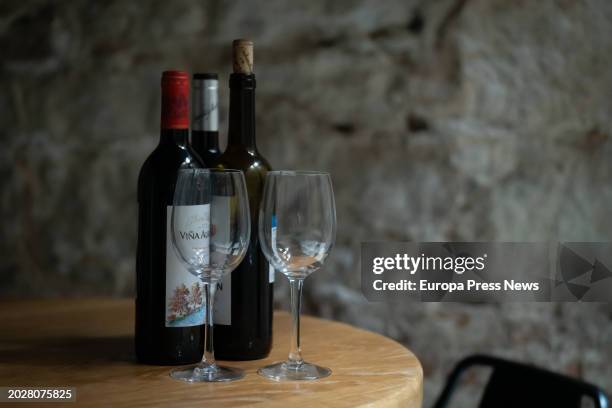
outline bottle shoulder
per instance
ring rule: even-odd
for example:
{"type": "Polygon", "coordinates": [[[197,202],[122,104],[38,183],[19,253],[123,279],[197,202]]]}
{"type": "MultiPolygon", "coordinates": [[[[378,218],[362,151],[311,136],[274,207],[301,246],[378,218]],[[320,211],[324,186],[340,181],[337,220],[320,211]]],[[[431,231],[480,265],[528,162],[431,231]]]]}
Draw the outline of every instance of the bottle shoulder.
{"type": "Polygon", "coordinates": [[[224,153],[219,156],[216,167],[221,168],[232,168],[246,172],[259,172],[266,173],[272,169],[268,161],[256,150],[249,150],[241,148],[234,148],[228,147],[224,153]]]}
{"type": "Polygon", "coordinates": [[[191,149],[188,145],[164,144],[156,147],[147,158],[141,167],[138,179],[138,200],[140,201],[154,192],[154,191],[161,192],[174,185],[176,178],[176,173],[180,166],[188,162],[195,167],[205,167],[196,152],[191,149]]]}
{"type": "Polygon", "coordinates": [[[140,172],[155,171],[160,171],[165,172],[168,167],[172,168],[176,167],[178,169],[179,166],[184,163],[189,162],[193,163],[194,167],[204,167],[204,164],[200,156],[190,145],[168,144],[160,144],[152,151],[143,164],[140,172]]]}

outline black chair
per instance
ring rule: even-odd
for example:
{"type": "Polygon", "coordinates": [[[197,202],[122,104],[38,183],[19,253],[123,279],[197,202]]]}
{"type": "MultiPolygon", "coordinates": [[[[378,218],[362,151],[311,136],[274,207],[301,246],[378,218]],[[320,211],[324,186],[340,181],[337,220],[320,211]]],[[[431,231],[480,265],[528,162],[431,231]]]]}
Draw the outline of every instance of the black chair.
{"type": "Polygon", "coordinates": [[[440,408],[446,407],[461,375],[469,368],[476,366],[489,367],[493,369],[486,385],[479,406],[481,408],[495,408],[518,407],[525,408],[534,407],[581,408],[584,398],[592,399],[592,404],[586,405],[597,408],[610,408],[609,400],[605,392],[596,386],[533,366],[514,362],[483,355],[475,355],[466,358],[458,363],[449,376],[446,385],[433,407],[440,408]]]}

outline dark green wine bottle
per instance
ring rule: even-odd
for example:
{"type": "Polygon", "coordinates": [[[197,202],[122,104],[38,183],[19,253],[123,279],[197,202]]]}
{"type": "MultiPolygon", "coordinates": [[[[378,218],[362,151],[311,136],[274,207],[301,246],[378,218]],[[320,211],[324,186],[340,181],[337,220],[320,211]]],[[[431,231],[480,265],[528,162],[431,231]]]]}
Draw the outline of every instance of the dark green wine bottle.
{"type": "Polygon", "coordinates": [[[228,144],[226,150],[218,159],[218,167],[236,169],[244,171],[249,199],[251,222],[251,232],[250,243],[246,256],[240,265],[223,280],[222,288],[217,295],[214,338],[215,352],[219,359],[234,360],[250,360],[264,358],[269,354],[272,343],[273,292],[274,270],[270,267],[261,250],[258,237],[258,213],[266,174],[270,169],[268,162],[257,150],[255,135],[255,76],[252,70],[252,42],[245,40],[237,40],[233,42],[234,56],[234,72],[230,77],[230,98],[228,144]]]}

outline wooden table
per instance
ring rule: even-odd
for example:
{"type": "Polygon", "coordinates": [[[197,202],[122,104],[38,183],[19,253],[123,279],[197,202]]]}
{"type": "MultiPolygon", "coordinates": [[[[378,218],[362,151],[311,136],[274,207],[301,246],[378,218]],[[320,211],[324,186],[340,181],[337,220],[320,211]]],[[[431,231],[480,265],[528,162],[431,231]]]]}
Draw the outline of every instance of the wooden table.
{"type": "MultiPolygon", "coordinates": [[[[361,405],[382,406],[421,407],[423,371],[415,355],[391,339],[341,323],[309,317],[302,318],[303,352],[305,359],[333,369],[330,377],[311,382],[274,382],[256,375],[257,367],[285,359],[288,351],[290,319],[287,313],[276,312],[274,326],[274,346],[269,358],[256,361],[227,363],[247,370],[246,378],[238,382],[186,384],[172,380],[168,375],[170,367],[138,365],[133,358],[133,300],[85,299],[69,300],[13,301],[0,303],[0,386],[76,386],[77,405],[122,407],[129,406],[207,407],[257,405],[268,407],[352,407],[361,405]]],[[[59,406],[53,402],[43,406],[59,406]]],[[[19,403],[22,408],[31,404],[19,403]]],[[[64,406],[75,407],[74,402],[64,406]]]]}

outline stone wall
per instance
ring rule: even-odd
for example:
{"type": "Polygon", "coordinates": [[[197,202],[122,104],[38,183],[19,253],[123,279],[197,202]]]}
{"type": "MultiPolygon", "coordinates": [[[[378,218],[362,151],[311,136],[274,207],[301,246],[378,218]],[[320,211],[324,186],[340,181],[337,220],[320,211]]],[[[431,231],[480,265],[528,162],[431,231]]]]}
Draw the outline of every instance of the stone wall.
{"type": "MultiPolygon", "coordinates": [[[[612,229],[611,101],[612,83],[612,3],[607,0],[454,0],[254,2],[192,1],[105,2],[5,1],[0,7],[0,111],[2,142],[0,161],[2,226],[0,248],[0,296],[7,297],[98,295],[127,296],[134,292],[134,255],[136,240],[136,180],[139,168],[158,140],[160,71],[170,68],[220,72],[222,84],[228,80],[231,39],[248,36],[256,42],[255,67],[258,77],[258,138],[260,149],[276,168],[330,170],[338,199],[338,242],[326,266],[306,281],[306,312],[341,320],[392,336],[417,352],[426,373],[426,406],[437,395],[448,370],[460,357],[479,350],[529,361],[612,388],[612,308],[606,305],[548,304],[465,305],[445,304],[384,305],[367,303],[359,290],[359,243],[368,240],[609,240],[612,229]]],[[[228,94],[223,86],[221,128],[225,139],[228,94]]],[[[279,306],[286,305],[287,287],[280,282],[276,295],[279,306]]]]}

